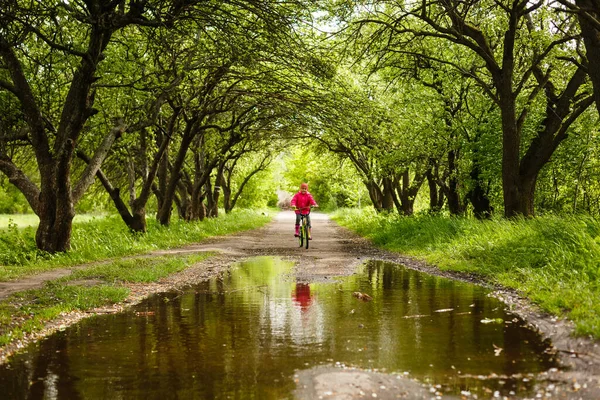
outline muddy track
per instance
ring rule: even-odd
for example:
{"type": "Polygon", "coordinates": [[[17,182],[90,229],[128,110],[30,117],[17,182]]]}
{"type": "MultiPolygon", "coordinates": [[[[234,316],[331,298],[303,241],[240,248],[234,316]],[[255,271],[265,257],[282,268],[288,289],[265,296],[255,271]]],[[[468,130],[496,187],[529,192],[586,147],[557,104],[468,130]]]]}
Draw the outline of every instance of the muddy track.
{"type": "MultiPolygon", "coordinates": [[[[44,331],[0,349],[0,363],[4,362],[10,354],[28,342],[36,340],[56,330],[95,313],[105,313],[118,312],[129,305],[137,303],[152,293],[171,290],[177,290],[224,272],[233,263],[251,257],[265,255],[281,257],[295,261],[295,276],[308,282],[323,281],[354,273],[357,266],[370,259],[383,260],[401,264],[416,270],[482,285],[487,284],[473,275],[444,272],[417,260],[377,249],[367,241],[338,226],[324,214],[313,213],[313,239],[309,249],[299,248],[293,233],[294,215],[290,212],[282,212],[269,224],[262,228],[224,237],[212,238],[200,243],[173,250],[158,251],[147,254],[148,257],[216,251],[217,255],[174,275],[152,284],[128,284],[132,293],[125,303],[87,313],[73,313],[51,323],[44,331]]],[[[562,364],[567,368],[563,371],[547,371],[543,380],[553,387],[553,398],[580,399],[600,399],[600,347],[597,342],[586,338],[574,338],[572,324],[566,320],[561,320],[542,313],[525,299],[512,291],[496,287],[495,294],[508,304],[511,310],[522,317],[545,337],[551,340],[562,364]]],[[[68,275],[84,265],[67,269],[58,269],[21,280],[0,283],[0,300],[15,292],[40,287],[47,281],[68,275]]],[[[315,373],[312,378],[316,383],[319,374],[315,373]]],[[[363,372],[374,379],[382,378],[363,372]]],[[[539,388],[544,393],[551,393],[545,388],[539,388]]],[[[350,390],[346,387],[338,389],[350,390]]]]}

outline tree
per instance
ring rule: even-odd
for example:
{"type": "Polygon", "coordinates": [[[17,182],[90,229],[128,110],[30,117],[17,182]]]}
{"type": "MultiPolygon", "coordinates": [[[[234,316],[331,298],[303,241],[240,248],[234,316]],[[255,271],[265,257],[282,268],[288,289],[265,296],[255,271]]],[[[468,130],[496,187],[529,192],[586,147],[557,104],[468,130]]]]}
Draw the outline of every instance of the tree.
{"type": "Polygon", "coordinates": [[[372,82],[368,84],[348,71],[341,71],[335,86],[323,89],[318,110],[312,108],[305,124],[309,127],[301,136],[317,140],[328,150],[350,160],[354,166],[367,190],[373,206],[379,211],[393,211],[395,207],[401,214],[411,215],[416,194],[424,181],[427,164],[421,150],[428,145],[413,139],[423,125],[407,123],[410,118],[406,116],[405,103],[396,100],[393,94],[384,90],[379,83],[372,82]]]}
{"type": "Polygon", "coordinates": [[[546,164],[557,147],[566,137],[568,127],[591,103],[591,98],[583,92],[585,80],[585,60],[570,62],[577,56],[572,50],[576,36],[561,32],[553,33],[549,26],[553,23],[562,26],[559,21],[552,21],[543,2],[531,4],[527,1],[495,2],[482,1],[460,2],[445,0],[440,2],[407,3],[395,2],[376,2],[367,14],[358,18],[356,34],[359,38],[363,27],[373,27],[366,30],[369,40],[369,50],[381,55],[401,53],[451,66],[467,77],[472,78],[494,102],[500,111],[502,126],[502,175],[505,216],[533,215],[535,185],[541,168],[546,164]],[[545,119],[535,127],[535,137],[529,137],[523,132],[531,106],[542,92],[544,96],[546,114],[545,119]],[[489,18],[483,18],[484,11],[489,18]]]}
{"type": "Polygon", "coordinates": [[[577,15],[586,50],[587,66],[587,71],[593,84],[594,94],[594,99],[598,111],[600,114],[600,4],[594,0],[576,0],[574,3],[567,0],[559,0],[560,3],[565,6],[567,11],[575,13],[577,15]]]}
{"type": "Polygon", "coordinates": [[[22,115],[17,123],[11,125],[15,130],[2,133],[0,152],[0,169],[23,194],[40,220],[36,235],[36,243],[39,249],[50,252],[67,251],[70,247],[72,220],[75,214],[74,207],[94,180],[95,175],[114,142],[127,128],[125,122],[119,118],[97,139],[93,155],[79,177],[73,177],[73,162],[79,145],[90,133],[85,131],[86,124],[98,112],[94,107],[96,96],[95,86],[100,79],[100,67],[115,33],[131,26],[144,26],[155,27],[172,25],[191,3],[186,1],[151,0],[132,2],[92,0],[85,2],[50,4],[42,2],[28,3],[13,1],[0,11],[0,58],[3,72],[0,76],[0,93],[14,98],[10,115],[22,115]],[[10,155],[9,147],[24,146],[33,155],[38,177],[29,177],[10,155]],[[69,82],[64,86],[59,86],[57,91],[38,77],[38,71],[54,71],[60,67],[59,82],[69,82]]]}

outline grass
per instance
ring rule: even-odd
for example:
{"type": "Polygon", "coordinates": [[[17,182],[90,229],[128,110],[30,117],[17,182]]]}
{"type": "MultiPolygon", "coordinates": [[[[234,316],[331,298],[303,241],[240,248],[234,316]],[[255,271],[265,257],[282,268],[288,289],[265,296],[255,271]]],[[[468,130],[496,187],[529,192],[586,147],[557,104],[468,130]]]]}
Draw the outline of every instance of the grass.
{"type": "Polygon", "coordinates": [[[344,210],[335,214],[334,219],[339,223],[372,240],[375,245],[391,251],[407,254],[426,261],[443,269],[477,274],[489,282],[516,289],[536,303],[544,310],[556,315],[568,317],[576,323],[576,332],[581,335],[590,335],[600,340],[600,222],[588,216],[549,216],[526,219],[478,221],[474,219],[421,215],[408,218],[395,215],[378,215],[374,211],[366,210],[344,210]]]}
{"type": "Polygon", "coordinates": [[[267,212],[248,210],[241,210],[197,222],[174,220],[169,227],[160,226],[154,219],[148,219],[148,232],[144,234],[132,234],[117,215],[83,222],[74,222],[71,243],[71,251],[52,255],[38,251],[35,246],[35,227],[20,228],[12,223],[6,230],[0,230],[0,281],[16,279],[57,268],[76,265],[96,261],[145,253],[157,249],[167,249],[181,247],[187,244],[199,242],[208,237],[228,234],[261,226],[271,220],[272,216],[267,212]]]}
{"type": "Polygon", "coordinates": [[[0,303],[0,346],[5,345],[14,340],[22,339],[26,335],[41,330],[47,322],[57,318],[62,314],[74,311],[84,311],[121,302],[127,298],[129,291],[122,283],[144,283],[155,282],[164,277],[182,270],[207,258],[211,254],[200,254],[184,256],[166,256],[151,258],[139,258],[124,260],[118,260],[76,271],[67,277],[48,282],[42,289],[29,290],[17,293],[0,303]],[[93,279],[99,281],[97,285],[89,286],[75,284],[82,279],[93,279]]]}
{"type": "MultiPolygon", "coordinates": [[[[39,223],[39,219],[37,215],[33,214],[0,214],[0,230],[8,230],[10,225],[15,225],[19,228],[36,227],[39,223]]],[[[74,222],[76,223],[92,221],[92,220],[104,218],[107,215],[103,214],[83,214],[81,215],[75,215],[74,222]]]]}
{"type": "Polygon", "coordinates": [[[21,292],[12,296],[8,300],[0,302],[0,345],[5,345],[15,340],[21,339],[27,335],[41,330],[47,322],[56,318],[63,313],[78,310],[83,311],[104,305],[117,303],[124,300],[130,291],[126,288],[109,285],[102,285],[86,287],[82,286],[68,286],[63,284],[49,283],[43,289],[21,292]]]}
{"type": "Polygon", "coordinates": [[[210,254],[204,253],[185,257],[164,256],[151,258],[137,258],[121,260],[116,260],[107,264],[97,265],[84,269],[76,271],[68,277],[67,281],[83,279],[99,279],[109,282],[115,282],[120,281],[124,282],[145,283],[154,282],[160,279],[183,270],[188,266],[206,259],[210,254]]]}
{"type": "Polygon", "coordinates": [[[10,225],[15,225],[21,228],[33,226],[37,226],[39,222],[39,218],[34,214],[0,214],[0,230],[4,230],[9,229],[10,225]]]}

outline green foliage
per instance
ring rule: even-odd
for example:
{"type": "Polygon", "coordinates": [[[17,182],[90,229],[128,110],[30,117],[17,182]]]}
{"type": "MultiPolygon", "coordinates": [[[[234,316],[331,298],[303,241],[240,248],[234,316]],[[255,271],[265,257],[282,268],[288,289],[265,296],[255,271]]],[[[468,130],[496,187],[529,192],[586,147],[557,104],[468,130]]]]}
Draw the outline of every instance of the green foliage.
{"type": "Polygon", "coordinates": [[[519,290],[547,311],[560,315],[565,313],[576,322],[578,334],[591,334],[600,339],[600,222],[590,217],[578,216],[563,217],[553,216],[524,219],[478,221],[473,219],[420,215],[410,218],[393,215],[381,215],[369,210],[345,210],[336,214],[335,219],[340,223],[371,239],[375,244],[389,250],[416,256],[445,270],[452,270],[477,274],[489,281],[519,290]]]}
{"type": "Polygon", "coordinates": [[[23,194],[19,191],[12,185],[4,185],[0,183],[0,214],[9,214],[24,213],[31,212],[31,209],[25,198],[23,194]]]}
{"type": "Polygon", "coordinates": [[[31,263],[38,261],[39,257],[43,253],[38,251],[35,244],[35,233],[34,228],[30,227],[23,229],[19,229],[18,225],[10,218],[6,229],[0,230],[0,265],[10,264],[17,265],[31,263]]]}
{"type": "Polygon", "coordinates": [[[348,162],[328,153],[320,152],[311,147],[303,146],[297,146],[288,150],[281,160],[283,181],[282,189],[292,195],[298,191],[301,183],[305,182],[309,184],[309,190],[323,211],[330,211],[342,207],[352,207],[360,205],[369,204],[369,199],[365,189],[353,166],[348,162]]]}
{"type": "MultiPolygon", "coordinates": [[[[276,192],[277,188],[277,184],[273,178],[273,174],[271,170],[257,173],[256,175],[252,177],[244,187],[243,191],[236,204],[236,207],[243,208],[256,208],[261,209],[267,207],[274,207],[277,203],[277,196],[276,192]]],[[[240,175],[238,175],[238,182],[235,183],[239,186],[239,180],[243,179],[245,171],[242,170],[240,175]]],[[[235,185],[233,189],[238,189],[235,185]]]]}
{"type": "Polygon", "coordinates": [[[112,211],[112,204],[108,198],[108,196],[102,188],[93,188],[96,189],[87,193],[83,197],[76,205],[76,212],[79,216],[79,214],[89,214],[112,211]]]}
{"type": "Polygon", "coordinates": [[[229,214],[222,213],[219,218],[211,218],[198,222],[187,222],[175,219],[168,227],[160,225],[154,220],[148,220],[148,233],[143,235],[131,233],[118,217],[114,216],[88,222],[74,223],[72,239],[72,251],[51,255],[38,252],[35,247],[34,238],[34,229],[17,230],[15,226],[6,232],[0,231],[0,265],[0,282],[62,266],[74,265],[91,261],[144,253],[152,250],[174,248],[201,241],[206,238],[259,227],[271,220],[271,216],[261,210],[235,210],[229,214]],[[16,247],[14,243],[21,244],[16,247]]]}
{"type": "Polygon", "coordinates": [[[557,212],[589,213],[593,215],[600,215],[600,145],[600,133],[597,126],[597,114],[595,110],[588,110],[572,127],[569,136],[557,150],[554,155],[551,164],[543,169],[538,180],[536,195],[536,207],[540,213],[557,212]]]}

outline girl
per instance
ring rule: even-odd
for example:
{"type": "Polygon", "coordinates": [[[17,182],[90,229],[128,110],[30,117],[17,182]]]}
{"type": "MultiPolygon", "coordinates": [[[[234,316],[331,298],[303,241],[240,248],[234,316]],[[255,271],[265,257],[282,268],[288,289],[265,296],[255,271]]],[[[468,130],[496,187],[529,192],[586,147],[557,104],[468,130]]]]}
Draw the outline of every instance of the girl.
{"type": "Polygon", "coordinates": [[[312,239],[311,235],[310,208],[311,206],[318,207],[318,205],[312,196],[308,191],[308,184],[303,182],[300,186],[300,191],[296,193],[293,197],[291,201],[291,207],[295,210],[296,216],[295,228],[295,232],[294,236],[298,237],[299,235],[300,214],[305,215],[307,222],[309,236],[309,240],[312,239]]]}

